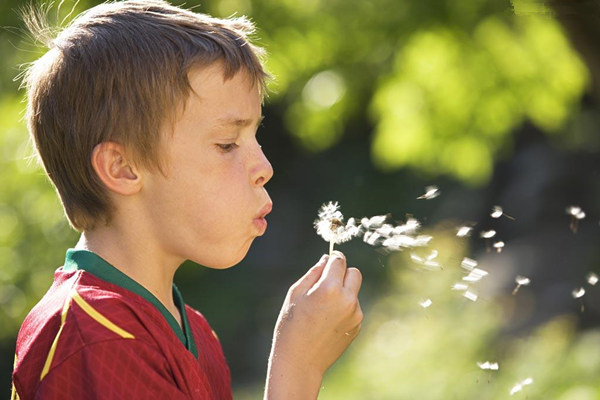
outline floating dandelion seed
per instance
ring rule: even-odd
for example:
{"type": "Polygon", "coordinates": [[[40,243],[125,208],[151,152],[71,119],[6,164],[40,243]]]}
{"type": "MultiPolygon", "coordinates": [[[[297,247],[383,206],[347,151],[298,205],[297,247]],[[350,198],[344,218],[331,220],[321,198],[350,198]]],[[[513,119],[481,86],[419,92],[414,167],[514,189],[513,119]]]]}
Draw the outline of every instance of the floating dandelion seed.
{"type": "Polygon", "coordinates": [[[426,269],[435,270],[442,269],[441,265],[434,259],[438,256],[438,251],[434,249],[430,254],[425,257],[422,257],[414,253],[410,254],[411,260],[426,267],[426,269]]]}
{"type": "Polygon", "coordinates": [[[573,290],[572,293],[573,298],[577,299],[583,297],[585,294],[585,290],[583,287],[579,287],[579,288],[573,290]]]}
{"type": "Polygon", "coordinates": [[[468,289],[470,287],[466,284],[462,283],[456,283],[452,286],[451,290],[460,291],[464,291],[468,289]]]}
{"type": "Polygon", "coordinates": [[[494,206],[490,215],[493,218],[499,218],[504,215],[506,217],[512,220],[514,220],[514,217],[504,213],[502,207],[498,206],[494,206]]]}
{"type": "Polygon", "coordinates": [[[473,228],[468,226],[462,226],[458,228],[457,227],[457,232],[456,236],[459,237],[463,237],[470,236],[471,232],[473,228]]]}
{"type": "Polygon", "coordinates": [[[487,361],[483,362],[477,362],[477,366],[478,365],[480,369],[485,370],[491,370],[495,371],[499,370],[499,364],[496,362],[492,362],[494,363],[487,361]]]}
{"type": "Polygon", "coordinates": [[[570,224],[569,226],[570,230],[574,233],[576,233],[578,228],[578,221],[585,218],[586,215],[584,211],[578,206],[570,206],[566,208],[566,210],[567,214],[571,216],[570,224]]]}
{"type": "Polygon", "coordinates": [[[419,305],[423,308],[427,308],[431,306],[432,305],[432,301],[430,299],[420,300],[419,305]]]}
{"type": "Polygon", "coordinates": [[[510,393],[511,396],[518,392],[522,391],[522,390],[524,387],[533,383],[533,379],[529,377],[522,381],[516,384],[511,388],[510,393]]]}
{"type": "Polygon", "coordinates": [[[472,271],[478,264],[478,262],[477,261],[467,257],[464,257],[461,263],[461,267],[468,270],[468,271],[472,271]]]}
{"type": "Polygon", "coordinates": [[[483,278],[484,277],[488,275],[488,272],[484,270],[477,268],[475,268],[471,271],[470,271],[468,275],[462,278],[464,281],[471,282],[477,282],[483,278]]]}
{"type": "Polygon", "coordinates": [[[494,230],[487,230],[489,231],[484,231],[480,232],[480,237],[482,238],[489,239],[495,236],[496,235],[496,231],[494,230]]]}
{"type": "Polygon", "coordinates": [[[361,219],[361,225],[366,229],[375,229],[381,227],[384,223],[387,218],[387,216],[383,215],[385,216],[375,216],[370,218],[366,218],[366,217],[361,219]]]}
{"type": "Polygon", "coordinates": [[[318,214],[318,218],[314,224],[318,234],[326,241],[330,243],[329,253],[331,254],[335,244],[343,243],[350,240],[359,233],[359,229],[355,224],[354,220],[347,225],[344,224],[343,219],[343,215],[339,210],[339,206],[337,202],[330,202],[326,204],[323,204],[318,214]]]}
{"type": "Polygon", "coordinates": [[[599,280],[599,276],[594,273],[589,273],[586,277],[587,282],[591,285],[594,286],[596,285],[599,280]]]}
{"type": "Polygon", "coordinates": [[[493,246],[499,254],[502,251],[505,245],[506,244],[502,241],[498,241],[493,244],[493,246]]]}
{"type": "Polygon", "coordinates": [[[425,187],[425,191],[426,193],[416,198],[419,199],[424,199],[429,200],[438,197],[440,194],[439,188],[436,186],[431,185],[433,186],[429,186],[425,187]]]}
{"type": "Polygon", "coordinates": [[[584,304],[582,300],[581,299],[585,294],[585,290],[583,287],[579,287],[579,288],[573,290],[572,293],[572,297],[576,299],[580,299],[580,302],[581,312],[584,312],[584,304]]]}
{"type": "Polygon", "coordinates": [[[474,302],[477,301],[478,297],[475,293],[468,290],[462,295],[466,298],[474,302]]]}
{"type": "Polygon", "coordinates": [[[490,230],[486,231],[481,231],[480,233],[480,237],[486,239],[486,249],[489,253],[490,249],[489,244],[489,239],[490,239],[496,235],[496,231],[494,230],[490,230]]]}
{"type": "Polygon", "coordinates": [[[515,282],[518,284],[512,292],[513,295],[515,295],[518,291],[521,286],[528,286],[530,283],[530,278],[523,276],[518,275],[515,279],[515,282]]]}

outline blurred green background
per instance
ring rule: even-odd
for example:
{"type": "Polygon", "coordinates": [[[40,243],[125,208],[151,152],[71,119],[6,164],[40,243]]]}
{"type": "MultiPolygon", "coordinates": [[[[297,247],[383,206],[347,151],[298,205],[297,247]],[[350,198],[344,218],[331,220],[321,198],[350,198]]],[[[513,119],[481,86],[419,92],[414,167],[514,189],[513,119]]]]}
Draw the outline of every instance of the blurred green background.
{"type": "MultiPolygon", "coordinates": [[[[411,261],[408,253],[387,253],[356,240],[339,247],[364,274],[361,302],[365,313],[362,334],[324,379],[320,399],[504,399],[523,379],[533,378],[514,398],[574,400],[600,399],[600,286],[586,283],[587,273],[600,273],[600,118],[598,107],[600,10],[595,1],[370,0],[189,0],[184,5],[216,16],[247,15],[258,24],[257,41],[268,50],[268,70],[276,77],[264,110],[266,118],[258,137],[276,172],[268,187],[275,204],[267,234],[256,241],[247,258],[236,268],[216,272],[190,264],[181,268],[175,278],[187,301],[205,314],[219,335],[232,370],[235,399],[260,399],[272,330],[287,288],[328,249],[311,227],[321,203],[338,200],[347,218],[389,213],[398,221],[410,214],[421,220],[444,269],[429,271],[411,261]],[[464,256],[475,259],[490,274],[475,286],[479,299],[473,303],[449,288],[463,276],[460,263],[464,256]],[[494,228],[506,245],[502,253],[490,252],[478,232],[494,228]],[[587,215],[571,233],[566,206],[580,205],[587,215]],[[431,183],[440,187],[441,196],[431,200],[416,200],[431,183]],[[516,275],[530,276],[532,283],[512,295],[516,275]],[[499,205],[516,220],[490,218],[492,206],[499,205]],[[475,228],[471,237],[456,238],[456,227],[467,223],[475,228]],[[499,371],[482,371],[476,363],[486,361],[499,362],[499,371]],[[570,292],[579,287],[587,289],[584,297],[575,300],[570,292]],[[428,309],[418,305],[424,298],[433,301],[428,309]]],[[[35,159],[22,118],[25,106],[18,78],[22,66],[43,54],[24,33],[17,10],[24,2],[5,0],[0,5],[0,310],[0,385],[9,393],[15,339],[21,321],[51,283],[54,270],[62,264],[65,249],[74,245],[78,237],[67,225],[55,193],[35,159]]],[[[75,15],[98,1],[64,1],[50,9],[55,21],[65,20],[73,7],[75,15]]]]}

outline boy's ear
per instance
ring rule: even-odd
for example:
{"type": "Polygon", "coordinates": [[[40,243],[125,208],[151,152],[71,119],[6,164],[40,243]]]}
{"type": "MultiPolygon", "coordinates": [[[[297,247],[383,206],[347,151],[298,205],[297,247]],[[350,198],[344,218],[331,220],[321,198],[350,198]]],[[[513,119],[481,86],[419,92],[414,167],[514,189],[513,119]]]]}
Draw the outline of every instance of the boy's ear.
{"type": "Polygon", "coordinates": [[[96,173],[105,186],[113,192],[123,195],[129,195],[137,193],[141,188],[141,178],[138,170],[127,158],[123,146],[117,143],[108,141],[98,144],[94,149],[92,153],[91,160],[92,165],[96,173]]]}

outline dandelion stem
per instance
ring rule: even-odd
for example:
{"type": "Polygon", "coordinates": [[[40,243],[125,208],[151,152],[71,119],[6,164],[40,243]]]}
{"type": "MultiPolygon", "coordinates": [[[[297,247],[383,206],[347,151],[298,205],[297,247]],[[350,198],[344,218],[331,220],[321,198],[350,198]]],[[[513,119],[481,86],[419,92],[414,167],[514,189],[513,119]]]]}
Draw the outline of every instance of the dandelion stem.
{"type": "Polygon", "coordinates": [[[331,240],[330,242],[329,251],[329,255],[331,256],[333,252],[334,248],[335,240],[331,240]]]}

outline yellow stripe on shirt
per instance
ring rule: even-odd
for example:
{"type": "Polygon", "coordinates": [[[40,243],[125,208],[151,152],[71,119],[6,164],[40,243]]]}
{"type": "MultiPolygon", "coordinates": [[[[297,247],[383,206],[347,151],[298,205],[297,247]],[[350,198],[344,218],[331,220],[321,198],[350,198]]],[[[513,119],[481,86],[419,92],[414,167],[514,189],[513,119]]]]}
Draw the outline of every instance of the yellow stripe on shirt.
{"type": "MultiPolygon", "coordinates": [[[[14,382],[12,382],[11,399],[12,400],[20,400],[20,398],[18,392],[17,392],[15,387],[14,382]]],[[[16,367],[17,363],[17,356],[15,353],[13,368],[13,372],[16,367]]]]}
{"type": "Polygon", "coordinates": [[[95,309],[81,297],[77,291],[74,288],[66,300],[61,313],[61,324],[57,334],[53,342],[41,373],[40,380],[41,380],[46,376],[50,369],[58,343],[59,338],[64,327],[67,313],[73,300],[85,313],[100,324],[118,335],[126,339],[135,339],[134,335],[121,328],[112,322],[95,309]]]}
{"type": "Polygon", "coordinates": [[[122,337],[126,339],[135,339],[134,335],[119,327],[108,319],[95,309],[88,303],[75,291],[72,295],[74,301],[78,305],[91,317],[99,323],[108,329],[122,337]]]}
{"type": "Polygon", "coordinates": [[[50,350],[43,368],[41,373],[40,380],[41,380],[46,376],[49,371],[56,349],[58,342],[58,340],[62,332],[63,328],[65,324],[67,312],[71,304],[71,295],[66,300],[61,313],[61,323],[57,334],[51,346],[50,350]]]}

